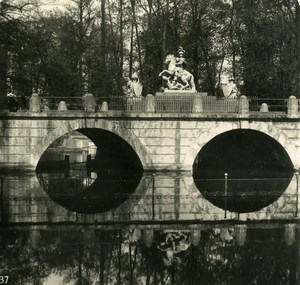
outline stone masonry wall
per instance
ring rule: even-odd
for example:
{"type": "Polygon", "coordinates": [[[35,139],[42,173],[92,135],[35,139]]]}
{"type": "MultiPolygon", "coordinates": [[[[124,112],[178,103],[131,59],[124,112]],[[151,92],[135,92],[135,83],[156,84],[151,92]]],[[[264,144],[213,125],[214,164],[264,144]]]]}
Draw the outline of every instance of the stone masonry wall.
{"type": "MultiPolygon", "coordinates": [[[[187,173],[182,176],[157,175],[155,181],[155,195],[154,199],[155,209],[154,218],[159,221],[170,220],[224,220],[224,211],[208,202],[194,185],[191,173],[194,160],[201,147],[217,135],[229,130],[242,128],[261,131],[277,140],[287,151],[296,169],[300,167],[300,120],[283,118],[240,118],[236,116],[215,117],[191,114],[187,115],[132,114],[126,116],[109,112],[105,114],[82,115],[82,113],[61,115],[57,113],[50,116],[42,113],[34,116],[16,114],[0,119],[0,167],[28,168],[35,169],[41,155],[52,142],[68,132],[82,128],[101,128],[114,133],[127,141],[133,148],[141,159],[144,169],[162,171],[183,170],[187,173]]],[[[121,221],[149,220],[153,218],[152,205],[152,179],[148,177],[144,179],[143,193],[136,192],[133,198],[119,208],[103,214],[93,215],[77,215],[58,206],[39,190],[30,190],[30,195],[34,197],[24,209],[24,202],[18,206],[18,199],[8,199],[9,203],[7,213],[8,221],[35,221],[37,216],[40,222],[49,220],[49,214],[53,222],[58,221],[121,221]],[[33,217],[28,217],[28,209],[32,212],[33,217]],[[44,201],[41,205],[40,200],[44,201]]],[[[294,177],[288,188],[282,196],[271,205],[257,212],[245,214],[228,213],[228,218],[240,220],[277,219],[293,219],[296,207],[296,182],[294,177]]],[[[39,188],[38,182],[34,178],[32,182],[39,188]]],[[[20,187],[24,187],[23,181],[20,187]]]]}
{"type": "Polygon", "coordinates": [[[176,116],[152,114],[152,116],[140,114],[134,116],[120,117],[110,114],[101,115],[93,114],[88,117],[78,114],[78,117],[73,115],[60,117],[56,115],[50,116],[43,115],[22,117],[16,115],[0,119],[0,167],[30,168],[34,169],[43,153],[52,142],[70,131],[82,128],[101,128],[114,133],[128,142],[139,156],[145,169],[168,170],[180,170],[191,171],[194,160],[197,154],[206,143],[219,134],[230,130],[242,128],[261,131],[277,140],[287,151],[295,167],[300,168],[300,120],[262,120],[245,118],[229,117],[220,119],[191,114],[183,116],[176,116]]]}

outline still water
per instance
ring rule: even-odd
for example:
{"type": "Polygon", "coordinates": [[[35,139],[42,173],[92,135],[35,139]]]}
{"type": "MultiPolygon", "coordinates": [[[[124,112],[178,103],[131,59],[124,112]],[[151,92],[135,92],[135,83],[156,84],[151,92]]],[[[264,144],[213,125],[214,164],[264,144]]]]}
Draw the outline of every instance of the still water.
{"type": "MultiPolygon", "coordinates": [[[[47,284],[51,285],[78,284],[179,284],[300,284],[300,225],[288,219],[272,223],[256,221],[247,222],[236,219],[224,220],[224,209],[215,207],[205,200],[196,187],[191,190],[189,185],[193,185],[193,180],[189,175],[182,173],[144,174],[140,177],[133,176],[129,179],[104,176],[100,173],[88,173],[86,169],[78,164],[66,172],[47,172],[20,174],[5,174],[1,184],[0,275],[9,277],[9,284],[47,284]]],[[[294,206],[286,217],[294,217],[294,206]]],[[[229,216],[236,217],[236,213],[227,212],[229,216]]]]}
{"type": "Polygon", "coordinates": [[[77,226],[57,225],[13,226],[6,228],[1,228],[0,245],[1,249],[0,262],[1,274],[9,276],[9,284],[19,285],[36,284],[64,285],[73,284],[179,284],[213,284],[299,284],[300,265],[299,267],[299,227],[294,224],[242,225],[226,224],[228,225],[178,225],[158,227],[152,226],[129,226],[118,228],[110,226],[77,226]]]}
{"type": "Polygon", "coordinates": [[[140,169],[132,169],[123,167],[98,167],[95,163],[87,167],[85,151],[80,154],[69,152],[69,167],[63,167],[54,160],[63,160],[67,152],[59,153],[55,152],[45,154],[46,165],[50,166],[49,158],[54,158],[52,167],[39,167],[36,172],[18,173],[1,172],[0,251],[0,284],[40,285],[127,284],[137,285],[226,284],[284,284],[295,285],[300,284],[300,226],[297,222],[298,201],[296,195],[297,180],[290,173],[273,176],[262,175],[259,179],[231,179],[203,177],[184,172],[144,172],[140,169]]]}

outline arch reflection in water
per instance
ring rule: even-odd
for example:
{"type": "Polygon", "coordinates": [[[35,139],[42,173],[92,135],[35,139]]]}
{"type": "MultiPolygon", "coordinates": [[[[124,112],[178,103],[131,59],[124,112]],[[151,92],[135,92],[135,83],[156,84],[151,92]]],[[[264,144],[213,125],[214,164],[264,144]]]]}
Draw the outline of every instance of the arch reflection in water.
{"type": "Polygon", "coordinates": [[[206,224],[205,226],[195,225],[191,228],[181,225],[181,229],[169,227],[163,228],[153,228],[149,225],[145,226],[132,227],[127,229],[113,228],[109,230],[90,228],[81,229],[63,226],[57,227],[25,227],[14,229],[0,229],[0,248],[1,252],[0,267],[6,269],[5,274],[10,276],[12,284],[162,284],[186,285],[195,284],[299,284],[299,225],[293,225],[295,233],[295,241],[291,244],[285,244],[285,226],[276,224],[261,225],[257,224],[243,225],[247,233],[242,246],[236,246],[236,225],[219,226],[206,224]],[[153,240],[151,246],[145,246],[144,237],[150,230],[153,234],[153,240]],[[199,231],[200,239],[198,245],[192,245],[191,236],[194,231],[199,231]],[[227,238],[223,239],[225,230],[227,238]]]}
{"type": "Polygon", "coordinates": [[[198,154],[193,166],[193,176],[196,186],[206,199],[215,205],[221,208],[240,213],[257,211],[269,205],[275,201],[281,196],[288,186],[293,175],[293,165],[285,149],[276,141],[272,138],[260,132],[252,130],[241,129],[226,132],[219,135],[214,138],[205,145],[198,154]],[[229,175],[227,180],[225,176],[226,172],[229,175]]]}
{"type": "Polygon", "coordinates": [[[76,133],[76,141],[74,141],[74,132],[65,138],[61,138],[53,143],[43,154],[36,170],[41,184],[50,198],[60,205],[69,210],[79,213],[102,213],[118,207],[126,201],[138,186],[143,174],[143,170],[142,165],[138,157],[129,144],[119,137],[107,131],[102,130],[80,129],[76,133]],[[51,160],[52,157],[63,157],[70,152],[71,147],[73,156],[67,165],[59,164],[59,161],[51,160]],[[81,141],[85,142],[88,136],[91,140],[88,145],[92,145],[93,155],[89,155],[89,148],[79,148],[81,141]]]}
{"type": "Polygon", "coordinates": [[[39,174],[39,179],[43,181],[44,189],[50,198],[58,204],[69,210],[79,213],[100,213],[108,211],[119,206],[125,202],[135,190],[140,182],[141,176],[139,175],[135,175],[123,177],[119,176],[103,176],[95,178],[81,177],[77,176],[73,177],[60,177],[44,174],[39,174]]]}

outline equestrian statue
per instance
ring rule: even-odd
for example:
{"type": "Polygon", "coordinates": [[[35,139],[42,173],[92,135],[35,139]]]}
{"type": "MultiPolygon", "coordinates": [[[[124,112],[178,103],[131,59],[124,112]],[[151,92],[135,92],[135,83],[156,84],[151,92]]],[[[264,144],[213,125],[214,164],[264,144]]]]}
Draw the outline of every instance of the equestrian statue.
{"type": "Polygon", "coordinates": [[[185,52],[181,46],[178,50],[179,57],[176,57],[172,54],[168,54],[165,59],[166,69],[161,72],[159,76],[163,81],[163,91],[173,90],[177,90],[196,91],[194,80],[194,76],[190,72],[185,69],[187,64],[185,59],[183,56],[185,52]]]}

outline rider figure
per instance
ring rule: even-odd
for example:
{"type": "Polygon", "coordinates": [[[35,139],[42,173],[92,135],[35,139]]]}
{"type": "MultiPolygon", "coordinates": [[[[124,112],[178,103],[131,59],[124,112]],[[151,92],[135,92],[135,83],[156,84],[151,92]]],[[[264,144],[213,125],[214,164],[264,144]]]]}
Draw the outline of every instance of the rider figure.
{"type": "Polygon", "coordinates": [[[179,57],[175,57],[174,55],[168,55],[166,58],[166,64],[168,64],[168,69],[162,71],[159,75],[163,80],[166,87],[164,88],[167,90],[191,90],[196,91],[195,87],[194,78],[192,74],[185,69],[186,65],[186,61],[184,57],[183,56],[185,51],[184,51],[182,47],[179,47],[178,52],[179,57]]]}

